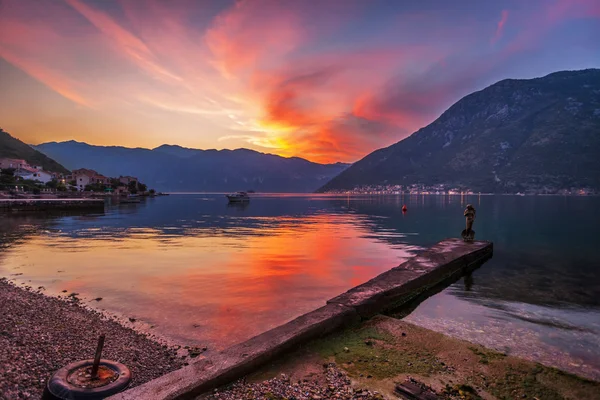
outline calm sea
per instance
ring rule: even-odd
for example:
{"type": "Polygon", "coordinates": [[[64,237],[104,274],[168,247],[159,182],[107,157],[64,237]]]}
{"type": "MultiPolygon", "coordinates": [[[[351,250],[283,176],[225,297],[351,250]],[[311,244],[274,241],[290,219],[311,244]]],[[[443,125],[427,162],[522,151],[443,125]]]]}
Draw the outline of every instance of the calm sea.
{"type": "Polygon", "coordinates": [[[247,206],[230,206],[223,195],[197,194],[176,194],[135,204],[110,205],[104,214],[44,216],[36,215],[0,215],[0,275],[35,288],[43,286],[48,295],[64,295],[76,291],[86,304],[137,322],[131,324],[181,344],[205,345],[214,350],[239,342],[321,306],[328,299],[395,266],[441,239],[458,236],[464,227],[463,208],[468,201],[477,208],[476,237],[494,241],[494,257],[473,274],[425,301],[406,319],[412,323],[591,377],[600,379],[600,198],[584,197],[447,196],[379,196],[255,195],[247,206]],[[400,209],[405,203],[409,210],[404,214],[400,209]]]}

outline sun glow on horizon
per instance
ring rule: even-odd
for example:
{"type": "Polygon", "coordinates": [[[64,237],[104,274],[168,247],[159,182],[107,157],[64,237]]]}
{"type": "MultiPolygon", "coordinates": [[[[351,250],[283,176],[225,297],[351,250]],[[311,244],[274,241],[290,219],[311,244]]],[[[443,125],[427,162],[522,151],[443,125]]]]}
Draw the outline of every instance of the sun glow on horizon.
{"type": "Polygon", "coordinates": [[[595,0],[562,0],[521,2],[513,0],[470,7],[451,7],[447,3],[416,5],[378,1],[285,2],[270,0],[208,1],[175,0],[167,3],[158,0],[93,2],[88,0],[58,0],[51,2],[4,0],[0,14],[0,123],[3,128],[29,144],[73,139],[94,144],[153,148],[168,142],[195,148],[242,147],[320,162],[354,162],[374,150],[396,142],[429,123],[460,97],[507,77],[535,77],[562,69],[578,69],[600,65],[598,45],[592,38],[599,36],[600,7],[595,0]]]}

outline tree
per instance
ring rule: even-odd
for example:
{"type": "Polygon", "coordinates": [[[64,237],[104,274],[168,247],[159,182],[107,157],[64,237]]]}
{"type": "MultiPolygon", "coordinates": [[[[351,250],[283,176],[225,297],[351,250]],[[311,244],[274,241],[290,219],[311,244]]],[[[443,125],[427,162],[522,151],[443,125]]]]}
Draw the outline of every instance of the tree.
{"type": "Polygon", "coordinates": [[[115,178],[111,178],[110,181],[110,185],[113,189],[117,189],[118,187],[125,186],[119,179],[115,178]]]}
{"type": "Polygon", "coordinates": [[[8,185],[13,184],[16,182],[14,174],[14,169],[2,169],[0,175],[0,184],[3,184],[8,185]]]}
{"type": "Polygon", "coordinates": [[[92,183],[94,184],[89,184],[85,186],[84,190],[86,191],[99,192],[104,192],[107,186],[101,183],[92,183]]]}
{"type": "Polygon", "coordinates": [[[0,169],[0,174],[4,176],[14,176],[15,169],[11,168],[0,169]]]}
{"type": "Polygon", "coordinates": [[[138,191],[138,182],[134,181],[130,181],[128,185],[128,189],[131,194],[136,194],[138,191]]]}
{"type": "Polygon", "coordinates": [[[142,183],[138,183],[138,190],[141,192],[146,192],[147,188],[147,185],[146,185],[142,183]]]}
{"type": "Polygon", "coordinates": [[[154,195],[156,193],[154,189],[150,189],[149,192],[150,195],[154,195]]]}

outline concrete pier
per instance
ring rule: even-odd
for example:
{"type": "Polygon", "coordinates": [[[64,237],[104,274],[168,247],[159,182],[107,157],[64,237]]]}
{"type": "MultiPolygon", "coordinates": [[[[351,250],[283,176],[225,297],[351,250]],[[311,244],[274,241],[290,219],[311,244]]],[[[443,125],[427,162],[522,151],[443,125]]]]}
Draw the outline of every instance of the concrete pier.
{"type": "Polygon", "coordinates": [[[480,241],[468,243],[458,239],[446,239],[402,264],[328,301],[324,307],[303,315],[287,323],[218,353],[208,358],[199,360],[183,368],[109,398],[113,400],[158,399],[191,399],[214,388],[228,383],[244,376],[284,353],[312,340],[361,321],[376,314],[399,308],[429,289],[451,280],[476,268],[493,255],[493,243],[480,241]]]}
{"type": "Polygon", "coordinates": [[[0,199],[0,212],[49,212],[54,211],[77,210],[104,211],[104,199],[85,199],[75,198],[73,199],[0,199]]]}

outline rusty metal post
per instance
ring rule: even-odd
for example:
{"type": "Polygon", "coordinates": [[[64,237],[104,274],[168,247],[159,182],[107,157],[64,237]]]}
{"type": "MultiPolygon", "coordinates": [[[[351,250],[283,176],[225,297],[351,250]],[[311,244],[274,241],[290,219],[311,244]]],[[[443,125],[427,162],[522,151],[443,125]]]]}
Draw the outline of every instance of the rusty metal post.
{"type": "Polygon", "coordinates": [[[105,335],[103,333],[99,338],[97,347],[95,355],[94,361],[91,372],[91,378],[96,380],[97,376],[98,370],[105,339],[105,335]]]}

